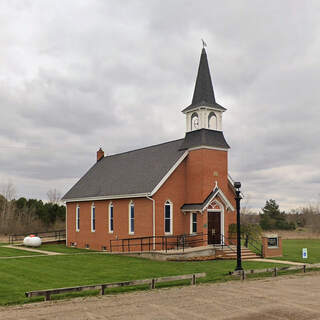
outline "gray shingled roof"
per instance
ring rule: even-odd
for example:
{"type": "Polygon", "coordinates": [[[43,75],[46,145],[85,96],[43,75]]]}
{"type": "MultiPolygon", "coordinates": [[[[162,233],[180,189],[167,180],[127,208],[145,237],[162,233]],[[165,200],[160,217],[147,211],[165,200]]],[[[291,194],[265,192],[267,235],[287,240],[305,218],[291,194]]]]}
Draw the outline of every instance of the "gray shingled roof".
{"type": "Polygon", "coordinates": [[[195,87],[192,102],[193,103],[186,108],[181,112],[188,111],[200,106],[206,106],[214,108],[223,111],[227,110],[216,102],[212,82],[208,63],[207,56],[205,49],[203,47],[202,51],[198,70],[195,87]]]}
{"type": "Polygon", "coordinates": [[[203,211],[203,210],[208,204],[214,196],[218,193],[219,189],[219,188],[216,187],[208,196],[202,203],[184,204],[181,208],[182,211],[203,211]]]}
{"type": "Polygon", "coordinates": [[[151,192],[177,161],[183,154],[184,150],[179,150],[184,139],[177,140],[144,148],[110,156],[105,157],[93,165],[89,171],[64,195],[63,200],[93,197],[147,193],[151,192]]]}
{"type": "Polygon", "coordinates": [[[229,148],[221,131],[205,129],[198,130],[186,133],[185,138],[119,154],[107,156],[103,158],[92,166],[89,170],[64,196],[63,200],[97,197],[107,197],[117,195],[122,195],[146,193],[150,193],[184,153],[187,149],[199,146],[206,146],[220,148],[229,148]]]}
{"type": "Polygon", "coordinates": [[[186,136],[180,148],[182,150],[188,149],[200,146],[206,146],[218,148],[226,149],[230,148],[225,139],[222,131],[213,130],[209,129],[203,129],[205,128],[189,132],[186,133],[186,136]]]}

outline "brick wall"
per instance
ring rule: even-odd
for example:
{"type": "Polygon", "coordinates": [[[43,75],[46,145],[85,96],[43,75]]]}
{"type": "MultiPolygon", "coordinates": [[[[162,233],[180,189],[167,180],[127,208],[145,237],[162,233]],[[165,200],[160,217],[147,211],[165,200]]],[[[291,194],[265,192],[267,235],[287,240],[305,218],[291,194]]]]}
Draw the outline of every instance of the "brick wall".
{"type": "Polygon", "coordinates": [[[278,246],[276,247],[268,247],[268,237],[262,237],[262,241],[263,255],[264,258],[271,257],[280,257],[283,255],[282,248],[282,238],[280,237],[278,237],[278,246]]]}
{"type": "MultiPolygon", "coordinates": [[[[228,159],[228,153],[224,151],[204,149],[190,151],[188,156],[178,167],[153,197],[155,199],[156,217],[156,235],[164,235],[164,205],[168,199],[173,205],[173,235],[190,234],[190,213],[183,213],[180,209],[184,203],[202,203],[215,186],[215,181],[217,181],[219,186],[235,208],[234,193],[228,185],[227,175],[228,159]]],[[[72,242],[76,242],[78,247],[83,248],[89,243],[90,249],[101,250],[104,245],[109,251],[109,246],[110,240],[148,236],[152,236],[153,225],[152,222],[152,201],[146,198],[133,198],[133,199],[120,199],[112,200],[114,211],[114,231],[111,235],[108,231],[108,208],[111,200],[95,201],[96,223],[96,231],[91,233],[91,208],[92,202],[79,202],[80,210],[80,231],[76,233],[76,209],[77,203],[67,203],[67,216],[68,246],[72,242]],[[130,200],[134,201],[135,207],[135,231],[134,235],[129,235],[129,204],[130,200]]],[[[197,213],[197,221],[198,233],[202,232],[207,234],[207,211],[202,214],[197,213]]],[[[224,208],[225,232],[226,236],[228,233],[228,224],[236,222],[236,213],[229,211],[224,208]]],[[[139,250],[139,245],[133,249],[139,250]]]]}

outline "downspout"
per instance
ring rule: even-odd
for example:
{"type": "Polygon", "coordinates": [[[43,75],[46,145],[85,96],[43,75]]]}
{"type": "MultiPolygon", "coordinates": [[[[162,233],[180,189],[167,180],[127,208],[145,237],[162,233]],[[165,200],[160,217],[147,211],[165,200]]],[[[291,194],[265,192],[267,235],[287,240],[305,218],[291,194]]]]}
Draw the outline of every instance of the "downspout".
{"type": "Polygon", "coordinates": [[[68,237],[67,239],[68,235],[68,226],[67,222],[68,218],[68,215],[67,208],[68,210],[67,203],[65,203],[66,209],[65,225],[66,231],[65,230],[66,234],[66,247],[68,247],[68,237]]]}
{"type": "Polygon", "coordinates": [[[147,195],[146,198],[152,201],[153,209],[153,215],[152,219],[153,227],[153,250],[155,250],[155,232],[156,234],[155,229],[156,229],[155,226],[156,226],[155,219],[155,199],[154,199],[151,197],[147,195]]]}

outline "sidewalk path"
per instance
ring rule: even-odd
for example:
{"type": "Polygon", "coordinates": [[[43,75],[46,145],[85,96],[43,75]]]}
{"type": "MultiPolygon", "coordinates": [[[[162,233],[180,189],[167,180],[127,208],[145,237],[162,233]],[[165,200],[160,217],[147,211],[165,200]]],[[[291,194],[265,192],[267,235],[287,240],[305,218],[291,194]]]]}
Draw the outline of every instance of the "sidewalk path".
{"type": "Polygon", "coordinates": [[[254,259],[246,260],[249,261],[266,262],[275,263],[291,265],[295,265],[299,266],[299,265],[303,266],[304,265],[309,266],[310,264],[303,263],[299,262],[288,261],[272,259],[261,258],[258,258],[254,259]]]}
{"type": "Polygon", "coordinates": [[[3,246],[3,247],[15,249],[26,251],[35,252],[44,254],[49,255],[63,255],[63,253],[54,252],[41,250],[36,249],[27,247],[23,247],[11,245],[7,245],[3,246]]]}

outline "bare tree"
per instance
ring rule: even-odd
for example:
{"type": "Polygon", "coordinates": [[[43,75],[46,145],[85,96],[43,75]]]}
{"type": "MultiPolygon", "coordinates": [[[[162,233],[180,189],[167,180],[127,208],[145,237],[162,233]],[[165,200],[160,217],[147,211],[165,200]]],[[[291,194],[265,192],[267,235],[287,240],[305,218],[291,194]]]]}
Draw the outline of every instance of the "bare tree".
{"type": "Polygon", "coordinates": [[[13,183],[9,181],[1,186],[2,200],[0,216],[0,232],[6,232],[10,224],[14,219],[14,208],[15,210],[14,203],[14,199],[16,194],[16,190],[14,185],[13,183]]]}
{"type": "Polygon", "coordinates": [[[50,189],[47,193],[47,195],[49,202],[55,204],[59,204],[61,201],[61,193],[55,189],[50,189]]]}
{"type": "Polygon", "coordinates": [[[1,188],[1,194],[5,197],[7,201],[10,201],[14,199],[16,194],[16,190],[14,184],[10,181],[6,182],[8,183],[2,185],[1,188]]]}

